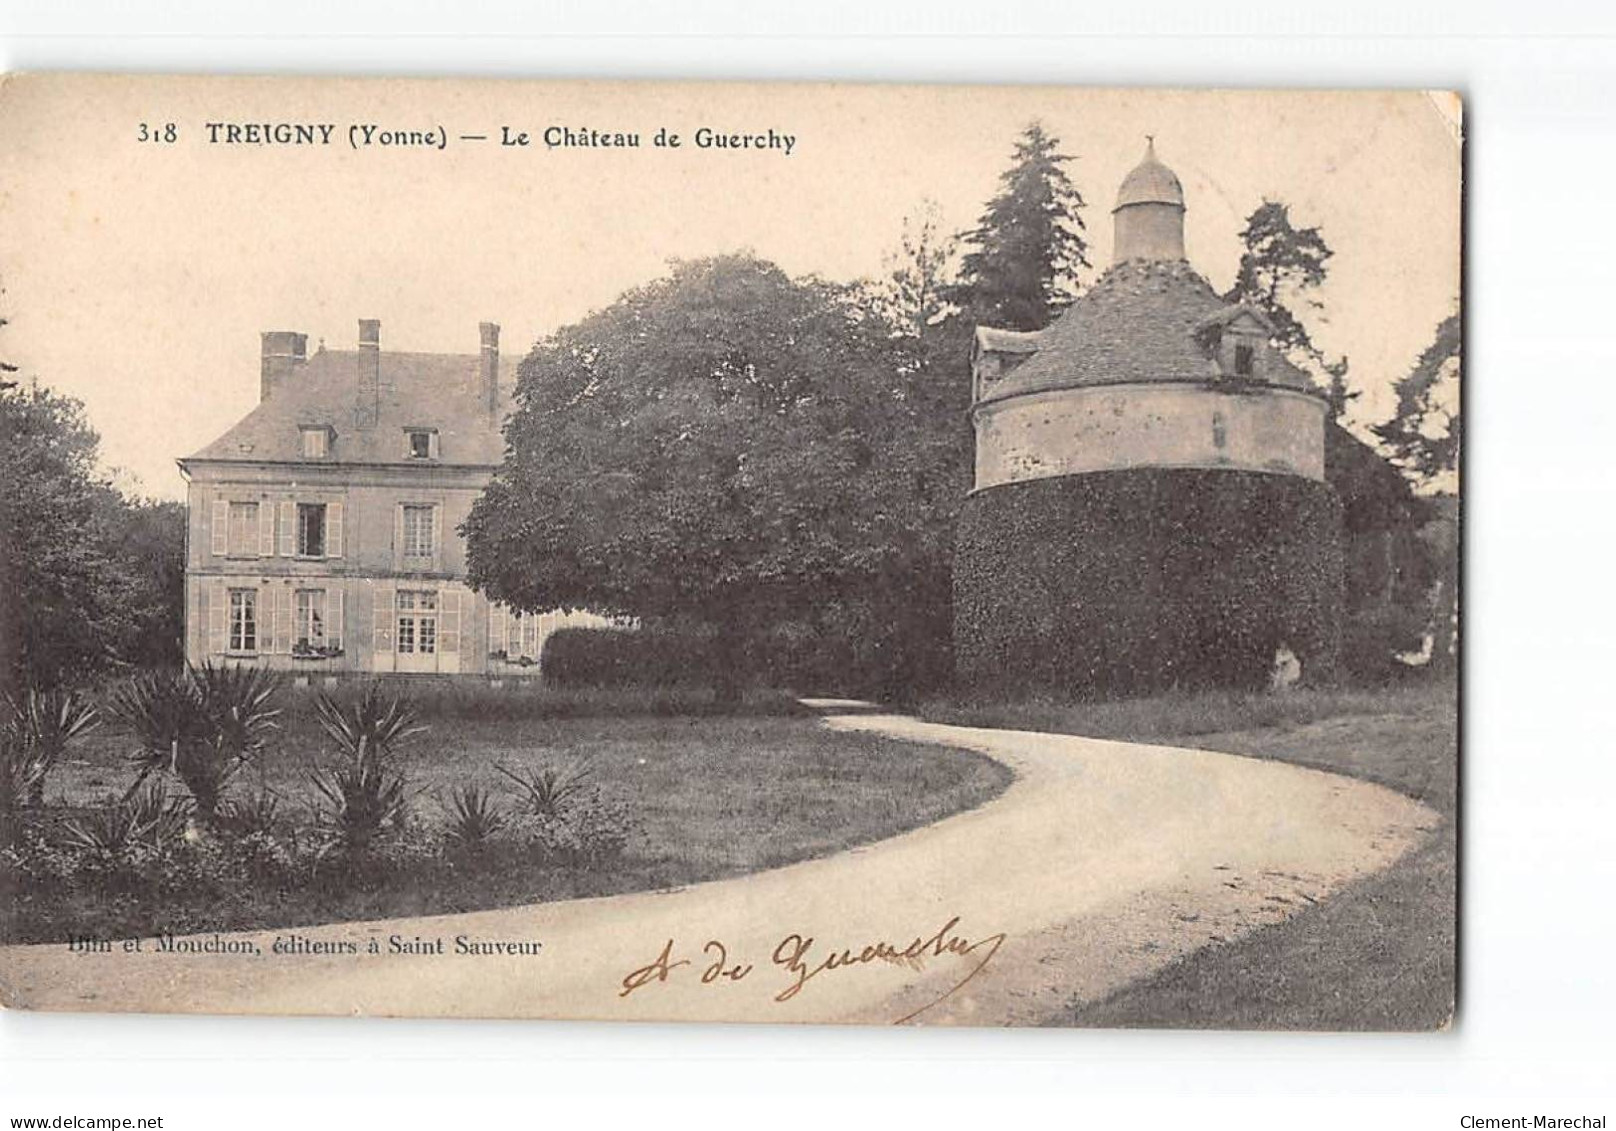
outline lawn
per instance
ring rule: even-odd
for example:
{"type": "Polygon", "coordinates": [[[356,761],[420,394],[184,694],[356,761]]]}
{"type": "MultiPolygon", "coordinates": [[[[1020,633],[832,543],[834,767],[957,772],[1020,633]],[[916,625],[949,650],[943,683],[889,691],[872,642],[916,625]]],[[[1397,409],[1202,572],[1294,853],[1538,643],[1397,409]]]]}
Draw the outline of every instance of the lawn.
{"type": "Polygon", "coordinates": [[[1453,683],[1436,681],[1374,691],[1324,690],[1275,695],[1201,694],[1102,704],[930,705],[927,717],[969,725],[1010,727],[1162,743],[1270,758],[1363,778],[1401,791],[1435,808],[1445,818],[1430,839],[1383,873],[1359,880],[1323,904],[1230,943],[1209,946],[1102,1001],[1071,1004],[1051,1024],[1104,1027],[1191,1027],[1227,1029],[1428,1030],[1448,1024],[1454,1008],[1456,956],[1457,695],[1453,683]]]}
{"type": "MultiPolygon", "coordinates": [[[[237,899],[197,901],[182,887],[160,899],[108,900],[96,892],[39,894],[12,902],[9,941],[45,941],[76,932],[118,934],[253,928],[472,910],[681,885],[771,868],[885,838],[985,802],[1008,786],[1009,772],[988,758],[938,747],[828,730],[782,701],[769,699],[727,716],[693,705],[630,697],[524,692],[502,696],[419,698],[429,728],[397,754],[412,796],[406,860],[384,869],[354,869],[318,882],[263,884],[237,899]],[[548,859],[497,839],[485,852],[458,856],[438,850],[451,786],[475,780],[502,795],[511,784],[495,769],[584,766],[603,798],[627,816],[632,830],[622,855],[588,864],[548,859]]],[[[312,822],[309,770],[333,757],[306,692],[289,692],[275,736],[253,766],[236,781],[236,791],[268,790],[295,820],[312,822]]],[[[124,758],[134,740],[118,726],[108,722],[72,751],[50,779],[46,819],[59,821],[120,796],[134,777],[124,758]]]]}

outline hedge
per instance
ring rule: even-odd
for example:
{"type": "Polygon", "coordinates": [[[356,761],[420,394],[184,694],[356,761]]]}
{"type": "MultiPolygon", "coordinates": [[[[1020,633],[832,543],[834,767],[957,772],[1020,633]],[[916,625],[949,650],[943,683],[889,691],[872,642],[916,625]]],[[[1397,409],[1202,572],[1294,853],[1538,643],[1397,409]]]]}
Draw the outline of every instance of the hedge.
{"type": "Polygon", "coordinates": [[[1295,476],[1224,470],[1135,469],[1029,481],[990,488],[968,498],[961,514],[954,568],[955,656],[962,691],[1005,695],[1038,692],[1100,697],[1151,693],[1176,687],[1259,686],[1266,681],[1278,645],[1285,643],[1302,659],[1304,681],[1332,675],[1340,645],[1343,565],[1340,504],[1330,486],[1295,476]]]}
{"type": "Polygon", "coordinates": [[[546,683],[567,687],[682,686],[710,684],[713,680],[710,636],[691,630],[645,627],[637,629],[561,628],[546,638],[541,655],[540,670],[546,683]]]}

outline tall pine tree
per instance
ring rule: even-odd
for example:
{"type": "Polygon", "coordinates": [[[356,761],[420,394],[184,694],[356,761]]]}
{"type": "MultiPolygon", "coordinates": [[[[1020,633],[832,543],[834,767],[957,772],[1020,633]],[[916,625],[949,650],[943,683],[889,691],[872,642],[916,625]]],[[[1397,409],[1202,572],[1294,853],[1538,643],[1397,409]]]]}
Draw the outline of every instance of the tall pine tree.
{"type": "Polygon", "coordinates": [[[961,238],[970,251],[963,257],[959,279],[946,296],[970,323],[1025,330],[1039,329],[1048,324],[1075,296],[1078,270],[1089,265],[1081,211],[1086,203],[1063,169],[1072,158],[1060,152],[1060,143],[1035,121],[1024,130],[1016,144],[1011,167],[1001,176],[1001,187],[974,228],[961,238]]]}
{"type": "Polygon", "coordinates": [[[1275,330],[1275,341],[1292,361],[1311,373],[1330,399],[1333,419],[1340,419],[1349,401],[1360,395],[1347,384],[1348,362],[1344,356],[1331,361],[1313,341],[1302,312],[1323,310],[1313,293],[1325,282],[1333,252],[1317,227],[1297,227],[1291,219],[1288,204],[1266,200],[1247,217],[1246,227],[1239,233],[1243,248],[1235,283],[1224,297],[1228,301],[1243,301],[1264,312],[1275,330]]]}

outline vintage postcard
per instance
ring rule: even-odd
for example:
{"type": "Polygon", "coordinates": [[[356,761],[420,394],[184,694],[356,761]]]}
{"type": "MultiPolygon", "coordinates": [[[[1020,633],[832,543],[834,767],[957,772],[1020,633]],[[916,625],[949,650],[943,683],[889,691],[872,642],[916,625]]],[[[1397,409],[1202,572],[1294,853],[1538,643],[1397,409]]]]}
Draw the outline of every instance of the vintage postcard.
{"type": "Polygon", "coordinates": [[[20,75],[0,85],[1,675],[0,998],[17,1009],[938,1025],[1426,1030],[1449,1026],[1455,1007],[1462,112],[1452,93],[20,75]]]}

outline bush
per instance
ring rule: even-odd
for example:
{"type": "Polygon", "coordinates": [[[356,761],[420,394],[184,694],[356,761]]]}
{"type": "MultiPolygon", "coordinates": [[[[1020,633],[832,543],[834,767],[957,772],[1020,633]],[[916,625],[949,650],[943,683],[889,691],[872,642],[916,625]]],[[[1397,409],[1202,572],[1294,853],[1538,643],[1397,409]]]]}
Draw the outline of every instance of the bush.
{"type": "Polygon", "coordinates": [[[694,629],[647,625],[637,629],[563,628],[547,637],[541,656],[541,671],[546,682],[558,687],[626,687],[651,685],[663,687],[709,686],[713,681],[714,649],[711,635],[694,629]]]}
{"type": "Polygon", "coordinates": [[[970,496],[962,512],[955,563],[955,646],[961,684],[967,695],[1046,692],[1079,697],[1138,695],[1179,687],[1264,687],[1278,645],[1287,643],[1302,661],[1304,682],[1330,678],[1338,652],[1342,601],[1340,508],[1329,486],[1292,476],[1226,471],[1143,469],[1036,480],[999,486],[970,496]]]}
{"type": "Polygon", "coordinates": [[[638,829],[624,806],[607,800],[594,788],[581,792],[558,814],[523,814],[516,819],[516,830],[526,842],[552,861],[572,865],[593,866],[620,856],[638,829]]]}
{"type": "Polygon", "coordinates": [[[1426,610],[1385,604],[1357,610],[1348,616],[1343,633],[1342,666],[1346,675],[1355,683],[1376,686],[1388,684],[1408,674],[1412,669],[1398,658],[1398,653],[1418,651],[1427,625],[1426,610]]]}

